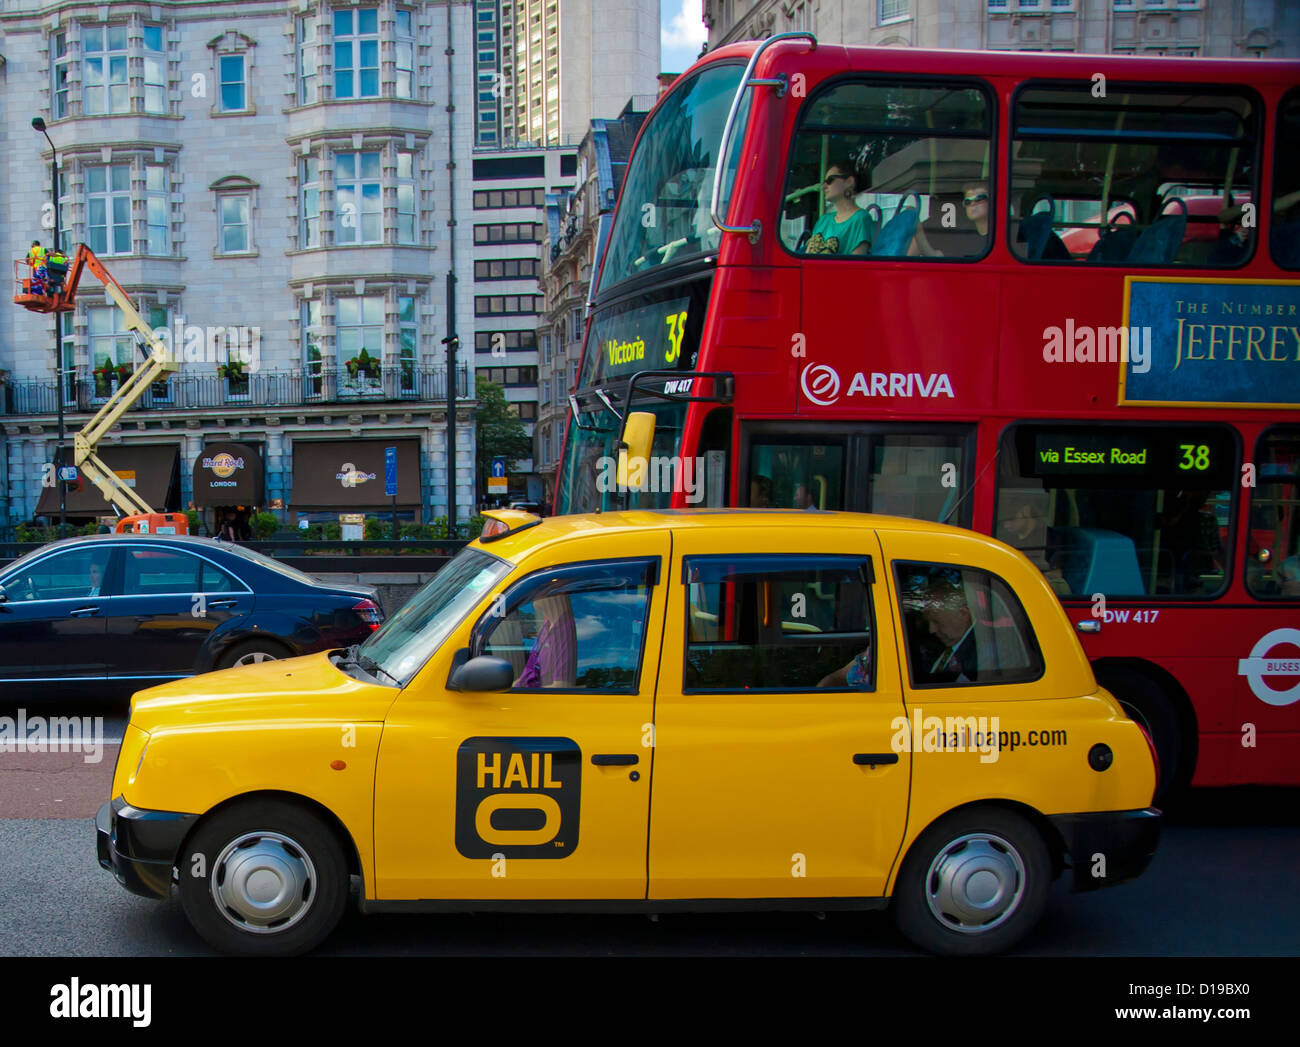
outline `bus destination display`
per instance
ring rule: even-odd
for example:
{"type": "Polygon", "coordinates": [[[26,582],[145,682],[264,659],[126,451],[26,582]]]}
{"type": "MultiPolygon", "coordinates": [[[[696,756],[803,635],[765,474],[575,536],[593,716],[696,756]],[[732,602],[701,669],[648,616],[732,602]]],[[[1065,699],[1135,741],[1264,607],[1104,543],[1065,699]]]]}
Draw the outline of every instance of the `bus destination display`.
{"type": "Polygon", "coordinates": [[[643,371],[679,368],[690,305],[689,296],[669,301],[661,302],[598,319],[593,326],[589,341],[587,375],[581,384],[585,386],[610,378],[626,376],[643,371]]]}
{"type": "Polygon", "coordinates": [[[1219,486],[1231,468],[1233,455],[1231,441],[1226,434],[1214,429],[1176,430],[1153,427],[1149,429],[1118,431],[1033,429],[1032,445],[1021,445],[1032,457],[1028,474],[1040,477],[1073,477],[1085,483],[1090,481],[1104,486],[1105,482],[1126,479],[1138,479],[1164,486],[1178,487],[1219,486]]]}

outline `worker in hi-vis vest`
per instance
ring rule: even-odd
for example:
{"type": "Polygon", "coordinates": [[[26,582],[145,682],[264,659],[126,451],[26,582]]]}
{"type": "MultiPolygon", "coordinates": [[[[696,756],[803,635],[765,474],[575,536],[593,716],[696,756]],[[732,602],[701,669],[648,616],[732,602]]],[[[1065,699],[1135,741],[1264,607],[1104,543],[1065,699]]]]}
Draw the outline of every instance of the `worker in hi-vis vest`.
{"type": "Polygon", "coordinates": [[[34,240],[28,254],[27,259],[31,267],[30,291],[34,294],[46,294],[45,287],[48,275],[46,267],[46,252],[39,240],[34,240]]]}

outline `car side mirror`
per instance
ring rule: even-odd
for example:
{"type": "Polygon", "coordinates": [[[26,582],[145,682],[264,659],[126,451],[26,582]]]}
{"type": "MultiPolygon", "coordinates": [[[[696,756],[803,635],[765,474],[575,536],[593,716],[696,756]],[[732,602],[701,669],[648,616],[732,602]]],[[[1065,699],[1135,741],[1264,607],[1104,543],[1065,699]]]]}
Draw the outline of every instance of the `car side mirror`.
{"type": "Polygon", "coordinates": [[[501,692],[509,690],[513,685],[515,674],[513,665],[504,659],[491,656],[478,656],[468,660],[454,670],[448,683],[448,688],[452,690],[482,693],[501,692]]]}

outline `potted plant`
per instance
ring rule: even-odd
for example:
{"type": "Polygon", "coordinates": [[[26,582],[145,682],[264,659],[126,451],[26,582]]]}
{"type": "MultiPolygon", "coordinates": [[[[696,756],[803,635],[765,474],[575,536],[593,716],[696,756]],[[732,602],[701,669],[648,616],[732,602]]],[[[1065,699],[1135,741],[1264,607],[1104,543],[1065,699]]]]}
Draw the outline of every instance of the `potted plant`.
{"type": "Polygon", "coordinates": [[[381,369],[380,359],[372,357],[364,347],[358,355],[346,361],[345,366],[352,381],[357,383],[366,382],[370,384],[377,384],[380,377],[381,369]]]}
{"type": "Polygon", "coordinates": [[[230,359],[225,363],[218,365],[217,370],[218,376],[227,381],[227,392],[231,395],[246,395],[248,391],[248,378],[244,363],[237,359],[230,359]]]}
{"type": "Polygon", "coordinates": [[[133,372],[133,366],[130,364],[119,364],[114,367],[114,371],[119,387],[127,382],[130,378],[133,372]]]}
{"type": "Polygon", "coordinates": [[[109,357],[105,356],[101,365],[93,370],[96,397],[106,397],[110,394],[114,368],[109,357]]]}

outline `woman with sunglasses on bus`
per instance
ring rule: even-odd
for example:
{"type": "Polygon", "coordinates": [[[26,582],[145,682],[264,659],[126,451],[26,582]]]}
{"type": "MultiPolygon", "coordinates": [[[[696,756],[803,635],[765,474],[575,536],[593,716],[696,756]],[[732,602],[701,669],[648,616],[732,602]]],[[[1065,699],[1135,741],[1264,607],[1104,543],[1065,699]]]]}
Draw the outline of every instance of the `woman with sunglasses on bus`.
{"type": "Polygon", "coordinates": [[[823,184],[825,202],[831,209],[819,219],[804,249],[809,254],[867,255],[876,233],[875,225],[868,213],[857,205],[855,198],[859,190],[852,163],[846,159],[833,164],[828,168],[823,184]]]}
{"type": "MultiPolygon", "coordinates": [[[[986,182],[973,182],[964,187],[961,205],[969,224],[963,228],[948,231],[947,236],[956,238],[963,250],[948,250],[947,257],[977,257],[984,252],[989,230],[989,194],[986,182]]],[[[909,256],[943,257],[946,253],[934,247],[929,240],[922,224],[918,224],[916,232],[908,251],[909,256]]]]}

